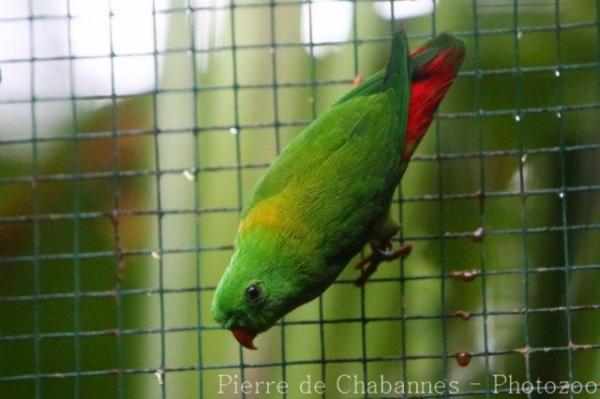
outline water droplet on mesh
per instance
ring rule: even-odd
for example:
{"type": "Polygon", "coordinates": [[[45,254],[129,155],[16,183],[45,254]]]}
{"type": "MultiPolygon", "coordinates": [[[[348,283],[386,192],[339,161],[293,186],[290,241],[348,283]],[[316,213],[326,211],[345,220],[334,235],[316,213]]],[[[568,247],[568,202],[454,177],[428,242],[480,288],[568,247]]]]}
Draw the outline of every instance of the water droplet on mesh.
{"type": "Polygon", "coordinates": [[[196,179],[196,175],[193,170],[184,170],[183,172],[183,176],[189,181],[195,181],[196,179]]]}
{"type": "Polygon", "coordinates": [[[457,278],[466,282],[470,282],[474,280],[479,274],[480,273],[476,270],[467,270],[463,271],[455,271],[450,274],[450,277],[457,278]]]}
{"type": "Polygon", "coordinates": [[[530,347],[528,346],[526,346],[522,348],[517,348],[516,351],[524,355],[529,355],[530,349],[530,347]]]}
{"type": "Polygon", "coordinates": [[[235,127],[231,127],[229,130],[230,133],[234,135],[238,134],[238,129],[235,127]]]}
{"type": "Polygon", "coordinates": [[[478,227],[471,235],[471,240],[475,242],[479,242],[483,240],[485,237],[485,232],[483,228],[484,227],[478,227]]]}
{"type": "Polygon", "coordinates": [[[555,76],[558,77],[560,77],[560,70],[556,70],[555,72],[555,76]]]}
{"type": "Polygon", "coordinates": [[[558,194],[559,198],[562,198],[560,199],[564,198],[565,195],[564,192],[561,192],[558,194]]]}
{"type": "Polygon", "coordinates": [[[159,385],[163,385],[164,383],[163,376],[164,372],[162,370],[158,370],[153,374],[156,378],[159,385]]]}
{"type": "Polygon", "coordinates": [[[515,121],[518,122],[522,119],[521,118],[520,115],[515,115],[514,118],[515,121]]]}
{"type": "Polygon", "coordinates": [[[527,160],[528,156],[529,155],[525,154],[521,157],[521,163],[525,163],[527,160]]]}
{"type": "Polygon", "coordinates": [[[464,320],[469,320],[472,315],[471,313],[466,311],[460,310],[459,310],[455,312],[454,311],[453,316],[462,318],[464,320]]]}
{"type": "Polygon", "coordinates": [[[152,250],[151,255],[154,259],[159,260],[161,259],[161,256],[159,252],[157,251],[153,251],[152,250]]]}
{"type": "Polygon", "coordinates": [[[557,118],[561,118],[562,116],[561,112],[557,112],[556,115],[557,118]]]}

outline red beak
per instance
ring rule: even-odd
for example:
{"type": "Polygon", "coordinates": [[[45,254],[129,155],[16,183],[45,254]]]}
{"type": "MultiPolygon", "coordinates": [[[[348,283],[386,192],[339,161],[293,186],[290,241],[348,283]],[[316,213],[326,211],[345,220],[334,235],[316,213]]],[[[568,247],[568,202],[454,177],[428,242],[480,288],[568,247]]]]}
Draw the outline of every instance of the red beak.
{"type": "Polygon", "coordinates": [[[257,334],[253,333],[241,328],[233,328],[231,330],[236,340],[244,347],[251,350],[255,350],[258,348],[252,343],[257,334]]]}

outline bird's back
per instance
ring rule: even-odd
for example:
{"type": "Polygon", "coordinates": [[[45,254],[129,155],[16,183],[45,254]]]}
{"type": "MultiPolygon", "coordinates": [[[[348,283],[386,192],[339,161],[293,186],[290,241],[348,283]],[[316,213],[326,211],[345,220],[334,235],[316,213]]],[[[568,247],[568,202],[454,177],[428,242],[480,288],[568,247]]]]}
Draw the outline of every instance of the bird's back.
{"type": "Polygon", "coordinates": [[[400,48],[392,56],[403,60],[393,60],[393,67],[398,69],[392,77],[376,87],[361,92],[359,87],[318,118],[293,140],[273,163],[266,174],[256,186],[245,208],[240,228],[240,238],[256,229],[269,229],[284,239],[294,240],[306,251],[317,251],[327,258],[350,257],[361,248],[373,226],[387,210],[401,173],[400,163],[407,116],[407,105],[410,88],[406,44],[403,36],[400,48]]]}

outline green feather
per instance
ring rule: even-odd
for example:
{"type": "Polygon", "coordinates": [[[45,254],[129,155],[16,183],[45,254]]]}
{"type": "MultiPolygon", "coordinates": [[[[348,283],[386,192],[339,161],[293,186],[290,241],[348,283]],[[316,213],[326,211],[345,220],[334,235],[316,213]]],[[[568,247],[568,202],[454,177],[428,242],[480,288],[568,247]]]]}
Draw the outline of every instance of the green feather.
{"type": "Polygon", "coordinates": [[[313,122],[288,145],[257,184],[244,208],[235,250],[231,262],[216,291],[212,309],[215,317],[225,328],[242,328],[255,333],[264,331],[290,310],[320,295],[334,280],[353,256],[357,254],[378,229],[389,225],[384,222],[396,187],[401,177],[401,156],[406,126],[410,86],[408,51],[405,34],[400,32],[395,35],[385,73],[368,79],[313,122]],[[261,284],[263,296],[260,301],[251,303],[245,298],[245,290],[251,284],[261,284]]]}

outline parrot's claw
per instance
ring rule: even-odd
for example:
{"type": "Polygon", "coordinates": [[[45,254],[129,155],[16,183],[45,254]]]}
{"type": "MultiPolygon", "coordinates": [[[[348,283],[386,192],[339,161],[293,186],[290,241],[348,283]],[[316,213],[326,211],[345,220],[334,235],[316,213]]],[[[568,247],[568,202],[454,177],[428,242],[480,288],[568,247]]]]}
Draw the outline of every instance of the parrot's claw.
{"type": "Polygon", "coordinates": [[[396,249],[395,250],[390,241],[382,241],[378,242],[372,242],[370,245],[373,251],[367,256],[362,258],[354,268],[362,269],[361,275],[356,279],[355,284],[357,286],[363,286],[377,269],[380,263],[401,258],[404,258],[409,255],[412,249],[411,245],[405,245],[396,249]]]}

